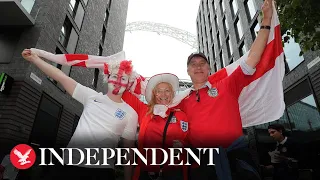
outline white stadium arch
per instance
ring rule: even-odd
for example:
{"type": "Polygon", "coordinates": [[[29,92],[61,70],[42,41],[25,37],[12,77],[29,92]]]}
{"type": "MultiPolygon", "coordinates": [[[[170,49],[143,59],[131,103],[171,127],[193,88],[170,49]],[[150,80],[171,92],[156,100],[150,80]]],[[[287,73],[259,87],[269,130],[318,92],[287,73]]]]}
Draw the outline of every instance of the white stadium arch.
{"type": "Polygon", "coordinates": [[[174,27],[164,24],[146,21],[138,21],[136,22],[132,22],[127,24],[126,26],[126,30],[127,32],[138,31],[142,31],[155,32],[159,34],[168,36],[173,38],[188,45],[195,50],[198,49],[197,37],[191,33],[187,31],[174,27]]]}

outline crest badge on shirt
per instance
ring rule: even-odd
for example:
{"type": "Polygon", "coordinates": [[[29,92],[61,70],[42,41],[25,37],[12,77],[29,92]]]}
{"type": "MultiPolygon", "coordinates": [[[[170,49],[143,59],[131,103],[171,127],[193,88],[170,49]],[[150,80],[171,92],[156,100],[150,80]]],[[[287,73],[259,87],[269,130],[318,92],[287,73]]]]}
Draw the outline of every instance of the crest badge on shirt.
{"type": "Polygon", "coordinates": [[[115,113],[115,117],[119,119],[120,120],[122,120],[125,116],[126,114],[127,113],[120,109],[117,109],[115,113]]]}
{"type": "Polygon", "coordinates": [[[174,116],[173,115],[170,121],[170,123],[176,123],[177,121],[176,117],[174,116]]]}
{"type": "Polygon", "coordinates": [[[181,119],[180,123],[182,131],[184,132],[188,131],[188,122],[182,121],[181,119]]]}
{"type": "Polygon", "coordinates": [[[213,87],[215,88],[210,88],[207,92],[210,97],[217,97],[218,96],[218,92],[217,88],[213,87]]]}

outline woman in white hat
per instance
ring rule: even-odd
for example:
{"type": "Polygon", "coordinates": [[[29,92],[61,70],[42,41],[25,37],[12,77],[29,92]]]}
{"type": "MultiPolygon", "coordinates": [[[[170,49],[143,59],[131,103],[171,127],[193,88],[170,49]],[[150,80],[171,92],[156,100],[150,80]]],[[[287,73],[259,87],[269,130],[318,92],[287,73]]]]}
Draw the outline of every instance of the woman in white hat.
{"type": "MultiPolygon", "coordinates": [[[[176,75],[168,73],[161,73],[163,74],[158,74],[150,78],[146,86],[145,95],[146,101],[149,103],[146,105],[129,92],[125,92],[122,97],[138,114],[140,129],[138,139],[138,147],[141,153],[145,152],[142,148],[161,148],[180,147],[187,146],[187,142],[188,122],[185,113],[173,107],[175,103],[174,102],[175,93],[179,87],[179,80],[176,75]]],[[[135,180],[145,180],[157,179],[160,175],[162,179],[187,179],[187,166],[168,166],[169,163],[164,164],[163,167],[157,166],[150,166],[151,160],[151,151],[146,156],[148,160],[147,166],[141,162],[135,170],[133,178],[135,180]]],[[[157,164],[162,163],[162,153],[157,153],[157,164]]],[[[175,164],[181,163],[179,162],[175,164]]]]}

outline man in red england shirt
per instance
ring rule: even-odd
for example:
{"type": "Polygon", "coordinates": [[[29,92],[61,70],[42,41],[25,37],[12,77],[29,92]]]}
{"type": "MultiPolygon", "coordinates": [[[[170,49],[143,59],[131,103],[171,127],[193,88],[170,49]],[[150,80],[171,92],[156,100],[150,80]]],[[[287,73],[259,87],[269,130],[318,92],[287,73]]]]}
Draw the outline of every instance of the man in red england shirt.
{"type": "MultiPolygon", "coordinates": [[[[238,99],[243,88],[249,83],[253,81],[253,75],[256,71],[255,67],[259,62],[266,46],[268,40],[273,10],[272,4],[272,0],[265,0],[262,9],[264,15],[259,33],[252,46],[247,59],[241,62],[237,69],[228,77],[218,81],[209,77],[210,68],[208,60],[204,54],[200,53],[194,53],[189,56],[187,62],[187,71],[193,83],[192,89],[189,95],[181,103],[181,108],[187,115],[189,122],[189,141],[193,148],[218,147],[227,148],[236,141],[241,142],[239,138],[243,136],[241,119],[239,107],[238,99]]],[[[243,149],[228,152],[230,166],[231,172],[236,172],[237,165],[250,164],[253,168],[254,165],[248,153],[242,153],[243,149]],[[244,160],[239,163],[232,161],[236,159],[244,160]]],[[[206,167],[191,168],[191,179],[217,179],[216,172],[219,179],[218,168],[206,167]]],[[[259,179],[257,171],[250,167],[247,171],[252,171],[253,173],[251,178],[243,172],[243,178],[248,179],[259,179]]],[[[222,175],[224,180],[232,178],[222,175]]],[[[235,173],[232,173],[233,179],[235,179],[235,173]]],[[[237,179],[241,179],[238,175],[237,179]]]]}

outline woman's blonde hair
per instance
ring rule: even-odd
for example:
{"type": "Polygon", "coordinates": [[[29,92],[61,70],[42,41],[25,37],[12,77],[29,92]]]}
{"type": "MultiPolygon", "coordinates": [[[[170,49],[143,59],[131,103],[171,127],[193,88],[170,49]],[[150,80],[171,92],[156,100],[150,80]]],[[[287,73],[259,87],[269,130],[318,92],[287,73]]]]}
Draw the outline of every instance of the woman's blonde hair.
{"type": "Polygon", "coordinates": [[[158,85],[163,83],[168,85],[170,90],[172,94],[172,99],[174,96],[173,86],[170,83],[166,82],[161,82],[157,84],[152,90],[152,95],[151,99],[148,104],[148,110],[147,115],[151,114],[152,116],[153,114],[154,106],[156,105],[155,90],[157,89],[158,85]]]}

